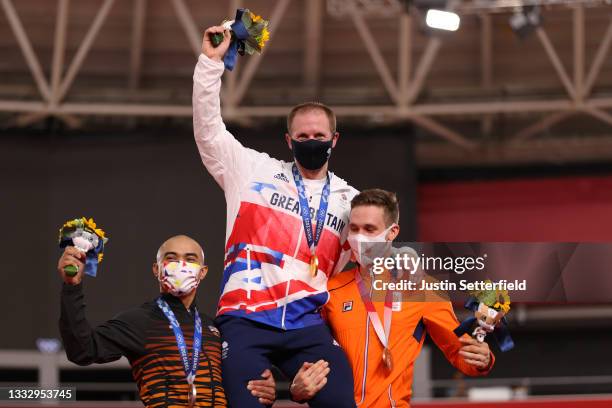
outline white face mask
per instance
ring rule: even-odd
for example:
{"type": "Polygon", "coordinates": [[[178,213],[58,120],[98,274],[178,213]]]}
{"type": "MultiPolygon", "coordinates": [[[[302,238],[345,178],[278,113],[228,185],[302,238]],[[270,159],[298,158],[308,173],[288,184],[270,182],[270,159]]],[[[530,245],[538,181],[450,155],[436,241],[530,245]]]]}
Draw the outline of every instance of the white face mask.
{"type": "Polygon", "coordinates": [[[358,234],[349,234],[347,239],[353,253],[358,263],[362,266],[367,267],[373,264],[375,258],[386,256],[391,246],[391,241],[387,241],[386,237],[389,232],[396,224],[392,224],[392,225],[376,236],[368,236],[360,233],[358,234]]]}
{"type": "Polygon", "coordinates": [[[194,290],[199,284],[199,274],[202,267],[198,263],[194,263],[183,261],[165,261],[158,264],[160,274],[158,278],[163,287],[170,293],[175,296],[183,296],[194,290]]]}

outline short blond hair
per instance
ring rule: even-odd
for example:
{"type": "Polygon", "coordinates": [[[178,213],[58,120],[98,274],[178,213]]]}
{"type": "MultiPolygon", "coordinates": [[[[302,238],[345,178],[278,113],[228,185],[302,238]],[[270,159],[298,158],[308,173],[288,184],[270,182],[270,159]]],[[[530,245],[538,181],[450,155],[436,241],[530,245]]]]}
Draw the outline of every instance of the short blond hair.
{"type": "Polygon", "coordinates": [[[290,133],[292,123],[295,116],[299,113],[304,113],[312,111],[322,111],[327,116],[332,134],[336,132],[336,116],[332,109],[326,105],[320,102],[313,101],[300,104],[293,107],[287,117],[287,131],[290,133]]]}

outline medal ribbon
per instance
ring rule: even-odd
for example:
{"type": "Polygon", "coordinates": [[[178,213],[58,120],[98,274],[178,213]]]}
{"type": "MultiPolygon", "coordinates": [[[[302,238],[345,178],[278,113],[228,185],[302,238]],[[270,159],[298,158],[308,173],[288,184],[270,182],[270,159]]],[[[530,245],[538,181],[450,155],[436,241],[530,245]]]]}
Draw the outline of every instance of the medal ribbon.
{"type": "Polygon", "coordinates": [[[311,217],[304,181],[295,163],[294,162],[292,169],[294,179],[297,189],[299,199],[300,213],[302,218],[308,246],[311,252],[311,256],[315,256],[316,248],[321,237],[327,211],[330,192],[330,177],[328,173],[326,183],[322,190],[320,202],[316,215],[316,231],[313,232],[311,217]]]}
{"type": "Polygon", "coordinates": [[[190,386],[194,384],[198,365],[202,338],[202,328],[200,316],[196,307],[194,311],[195,316],[194,331],[193,348],[192,363],[190,365],[187,347],[180,325],[173,312],[165,300],[160,297],[155,301],[170,323],[174,333],[179,351],[182,360],[186,378],[187,381],[190,386]]]}
{"type": "Polygon", "coordinates": [[[389,346],[389,339],[391,327],[392,315],[392,308],[393,296],[392,291],[387,290],[386,292],[384,306],[384,327],[372,301],[370,295],[369,290],[366,286],[360,274],[359,269],[355,269],[355,279],[359,289],[360,295],[364,304],[373,327],[380,341],[386,350],[389,346]]]}

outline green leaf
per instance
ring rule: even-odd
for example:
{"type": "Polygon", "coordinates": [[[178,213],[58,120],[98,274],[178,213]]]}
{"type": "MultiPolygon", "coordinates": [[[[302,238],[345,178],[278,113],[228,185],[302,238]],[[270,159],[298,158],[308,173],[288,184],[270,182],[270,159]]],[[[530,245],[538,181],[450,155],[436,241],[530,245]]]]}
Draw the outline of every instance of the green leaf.
{"type": "Polygon", "coordinates": [[[483,291],[482,296],[482,297],[478,299],[483,303],[484,303],[488,306],[490,306],[494,305],[497,299],[496,292],[497,291],[492,290],[490,291],[483,291]]]}

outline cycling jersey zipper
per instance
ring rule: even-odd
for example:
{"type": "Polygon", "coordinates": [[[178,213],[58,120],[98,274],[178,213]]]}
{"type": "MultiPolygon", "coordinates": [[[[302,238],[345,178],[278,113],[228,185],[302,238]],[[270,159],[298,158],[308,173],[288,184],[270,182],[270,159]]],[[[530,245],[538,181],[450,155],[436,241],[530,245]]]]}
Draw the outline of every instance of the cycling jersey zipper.
{"type": "Polygon", "coordinates": [[[246,249],[247,270],[247,299],[251,299],[251,248],[250,244],[247,244],[246,249]]]}

